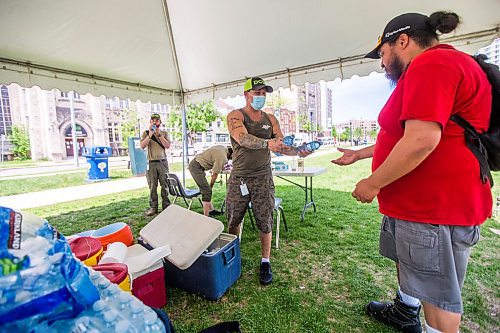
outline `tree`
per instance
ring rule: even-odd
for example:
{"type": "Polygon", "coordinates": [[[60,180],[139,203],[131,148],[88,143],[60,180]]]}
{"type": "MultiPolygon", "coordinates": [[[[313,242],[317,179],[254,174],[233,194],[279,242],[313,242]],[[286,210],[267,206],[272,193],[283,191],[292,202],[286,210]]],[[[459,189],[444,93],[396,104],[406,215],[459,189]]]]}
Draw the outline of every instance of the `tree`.
{"type": "Polygon", "coordinates": [[[274,110],[279,110],[290,103],[289,99],[286,98],[282,96],[281,95],[280,91],[279,90],[270,94],[266,97],[266,106],[270,107],[274,110]]]}
{"type": "Polygon", "coordinates": [[[338,136],[336,128],[333,126],[332,125],[331,133],[331,137],[337,138],[338,136]]]}
{"type": "Polygon", "coordinates": [[[358,140],[361,139],[361,138],[363,134],[363,129],[360,127],[356,127],[358,128],[355,128],[354,132],[353,137],[358,140]]]}
{"type": "Polygon", "coordinates": [[[340,140],[345,142],[350,140],[351,136],[351,129],[348,127],[346,127],[342,133],[340,135],[340,140]]]}
{"type": "MultiPolygon", "coordinates": [[[[190,132],[189,134],[199,132],[206,132],[211,123],[217,119],[220,116],[213,101],[208,101],[195,104],[190,104],[186,105],[186,109],[187,127],[190,132]]],[[[171,113],[170,121],[173,128],[178,129],[172,133],[177,139],[182,139],[182,116],[179,108],[171,113]]]]}
{"type": "Polygon", "coordinates": [[[138,133],[137,112],[131,110],[125,109],[123,114],[126,114],[126,121],[121,123],[120,125],[120,129],[122,136],[122,147],[128,149],[128,139],[131,137],[138,135],[138,133]]]}
{"type": "Polygon", "coordinates": [[[22,127],[14,125],[12,128],[12,134],[8,137],[13,146],[12,151],[15,157],[13,158],[16,160],[25,160],[30,159],[30,144],[28,132],[22,127]]]}
{"type": "Polygon", "coordinates": [[[373,140],[371,141],[375,141],[375,140],[377,136],[377,130],[374,129],[369,132],[369,137],[373,140]]]}
{"type": "Polygon", "coordinates": [[[300,129],[308,133],[311,132],[312,126],[311,122],[307,116],[306,114],[300,113],[297,117],[297,121],[299,125],[300,129]]]}

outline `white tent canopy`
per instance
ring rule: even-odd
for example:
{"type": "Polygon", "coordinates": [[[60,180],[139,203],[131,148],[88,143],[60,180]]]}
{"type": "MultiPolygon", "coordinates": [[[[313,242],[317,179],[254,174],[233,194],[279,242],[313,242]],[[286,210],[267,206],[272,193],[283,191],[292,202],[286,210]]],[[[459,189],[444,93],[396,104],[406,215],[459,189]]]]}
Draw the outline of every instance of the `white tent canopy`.
{"type": "Polygon", "coordinates": [[[253,1],[223,0],[89,0],[83,1],[61,0],[0,0],[0,84],[15,82],[27,87],[37,85],[45,89],[58,88],[64,91],[74,90],[78,92],[168,103],[177,103],[182,92],[190,101],[228,96],[241,93],[244,80],[249,76],[262,76],[274,87],[339,78],[350,78],[353,74],[364,75],[380,69],[379,62],[363,59],[363,55],[373,47],[388,19],[405,12],[418,12],[429,14],[438,10],[453,10],[462,17],[464,24],[453,34],[443,36],[442,40],[451,42],[465,51],[472,52],[492,41],[499,34],[500,18],[500,0],[453,0],[431,1],[383,0],[375,1],[355,0],[347,1],[325,0],[257,0],[253,1]]]}

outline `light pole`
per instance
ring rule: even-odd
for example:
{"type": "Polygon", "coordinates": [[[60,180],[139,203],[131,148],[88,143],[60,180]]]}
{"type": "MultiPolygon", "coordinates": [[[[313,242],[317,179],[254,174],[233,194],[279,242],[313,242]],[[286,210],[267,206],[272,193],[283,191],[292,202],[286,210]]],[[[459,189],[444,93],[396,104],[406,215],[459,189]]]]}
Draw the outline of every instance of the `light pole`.
{"type": "Polygon", "coordinates": [[[352,147],[353,145],[353,124],[351,119],[350,121],[350,141],[352,147]]]}

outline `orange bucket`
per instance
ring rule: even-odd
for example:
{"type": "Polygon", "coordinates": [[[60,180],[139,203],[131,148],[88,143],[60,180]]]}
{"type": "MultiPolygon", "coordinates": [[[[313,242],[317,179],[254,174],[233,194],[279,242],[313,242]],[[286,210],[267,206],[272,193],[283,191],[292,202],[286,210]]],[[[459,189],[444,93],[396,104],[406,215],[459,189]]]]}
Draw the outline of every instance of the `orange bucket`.
{"type": "Polygon", "coordinates": [[[132,232],[129,226],[125,223],[121,222],[117,222],[103,227],[94,231],[92,234],[92,236],[100,241],[105,251],[107,249],[107,245],[114,242],[121,242],[130,247],[133,243],[133,237],[132,232]]]}
{"type": "Polygon", "coordinates": [[[91,237],[79,237],[69,241],[69,243],[71,250],[75,255],[79,259],[87,266],[96,266],[103,254],[103,248],[101,243],[98,239],[91,237]]]}

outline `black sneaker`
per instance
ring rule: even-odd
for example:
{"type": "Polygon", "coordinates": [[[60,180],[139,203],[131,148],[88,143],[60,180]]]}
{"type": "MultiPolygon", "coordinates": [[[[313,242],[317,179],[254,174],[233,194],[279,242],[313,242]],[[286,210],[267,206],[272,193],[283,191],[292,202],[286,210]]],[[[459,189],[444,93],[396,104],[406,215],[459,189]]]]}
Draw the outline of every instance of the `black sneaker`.
{"type": "Polygon", "coordinates": [[[209,216],[215,216],[222,215],[223,213],[219,211],[215,210],[213,210],[209,212],[209,216]]]}
{"type": "Polygon", "coordinates": [[[374,301],[368,304],[366,308],[367,313],[378,321],[395,328],[402,332],[413,333],[421,333],[422,329],[419,315],[421,306],[415,307],[402,303],[399,292],[393,302],[380,302],[374,301]]]}
{"type": "Polygon", "coordinates": [[[272,284],[273,277],[272,273],[271,264],[268,262],[261,262],[260,267],[260,284],[265,285],[269,285],[271,282],[272,284]]]}

